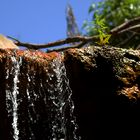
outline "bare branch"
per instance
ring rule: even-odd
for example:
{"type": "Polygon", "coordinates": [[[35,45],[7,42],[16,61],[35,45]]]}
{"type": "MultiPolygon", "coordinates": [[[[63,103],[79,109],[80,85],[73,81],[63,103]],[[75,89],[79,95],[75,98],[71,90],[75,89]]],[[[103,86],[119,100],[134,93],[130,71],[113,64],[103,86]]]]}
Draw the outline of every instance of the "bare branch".
{"type": "Polygon", "coordinates": [[[70,46],[67,46],[62,48],[48,49],[47,52],[51,52],[54,51],[58,52],[66,50],[66,49],[77,48],[83,47],[85,44],[88,44],[84,42],[74,45],[70,46]]]}
{"type": "Polygon", "coordinates": [[[134,32],[130,37],[126,39],[122,42],[121,42],[117,45],[115,46],[119,46],[118,47],[126,45],[127,43],[135,37],[136,33],[134,32]]]}
{"type": "MultiPolygon", "coordinates": [[[[53,51],[60,51],[70,48],[76,48],[81,47],[88,43],[92,42],[96,42],[99,41],[99,35],[95,35],[97,36],[88,37],[84,36],[78,36],[70,37],[65,39],[54,41],[56,42],[51,42],[44,44],[38,44],[26,43],[19,41],[19,40],[12,37],[8,36],[8,38],[12,39],[17,46],[23,46],[29,49],[34,49],[51,48],[57,46],[63,45],[66,44],[76,43],[76,45],[71,46],[67,47],[59,48],[61,47],[57,48],[49,49],[48,52],[53,51]]],[[[114,36],[121,34],[119,33],[124,33],[128,31],[132,31],[140,29],[140,17],[138,17],[133,19],[132,19],[116,27],[109,32],[112,36],[112,37],[116,37],[114,36]]],[[[127,39],[123,42],[119,44],[124,44],[124,43],[126,44],[129,40],[135,36],[134,34],[127,39]]]]}
{"type": "Polygon", "coordinates": [[[140,30],[140,24],[138,24],[133,26],[132,26],[128,28],[122,30],[118,32],[118,34],[123,33],[129,31],[135,31],[140,30]]]}
{"type": "MultiPolygon", "coordinates": [[[[30,49],[36,49],[49,48],[62,45],[71,43],[80,42],[84,43],[85,44],[89,42],[97,41],[98,40],[98,36],[87,37],[83,36],[77,36],[68,38],[61,40],[57,40],[59,41],[52,42],[45,44],[37,44],[25,43],[21,42],[18,40],[12,37],[7,36],[10,38],[14,40],[15,41],[14,43],[18,46],[22,46],[26,47],[30,49]]],[[[78,45],[79,47],[79,44],[78,45]]]]}
{"type": "Polygon", "coordinates": [[[110,31],[110,34],[116,34],[120,32],[120,31],[130,27],[131,26],[135,25],[139,23],[140,23],[140,17],[136,17],[136,18],[131,19],[118,26],[114,28],[110,31]]]}

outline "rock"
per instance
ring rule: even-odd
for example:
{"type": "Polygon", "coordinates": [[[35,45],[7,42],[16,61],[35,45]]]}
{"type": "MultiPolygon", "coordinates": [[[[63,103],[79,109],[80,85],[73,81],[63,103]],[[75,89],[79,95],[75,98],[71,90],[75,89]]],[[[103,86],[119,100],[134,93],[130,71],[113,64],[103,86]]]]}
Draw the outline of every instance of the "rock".
{"type": "Polygon", "coordinates": [[[74,60],[74,63],[78,61],[79,64],[83,65],[82,69],[83,69],[88,72],[92,72],[93,73],[99,69],[101,72],[106,70],[107,68],[110,69],[111,69],[112,75],[115,79],[113,79],[119,83],[119,85],[115,85],[119,87],[116,91],[120,94],[118,95],[124,95],[128,97],[129,99],[136,100],[140,98],[140,91],[138,90],[139,85],[140,69],[140,51],[138,50],[130,50],[118,48],[104,48],[94,47],[90,46],[92,47],[88,47],[81,49],[71,49],[65,52],[67,57],[66,57],[65,61],[70,63],[69,60],[69,59],[73,62],[74,60]],[[131,90],[131,94],[129,93],[128,95],[129,87],[131,90]],[[132,89],[136,89],[134,91],[134,93],[132,93],[132,89]],[[127,90],[127,92],[124,91],[127,90]],[[101,67],[102,69],[99,68],[101,67]]]}
{"type": "MultiPolygon", "coordinates": [[[[0,90],[0,101],[1,105],[0,110],[0,139],[8,139],[9,136],[12,140],[10,130],[12,129],[9,124],[11,120],[8,118],[6,109],[5,108],[5,91],[6,87],[12,90],[9,85],[14,81],[10,81],[13,78],[12,73],[9,80],[5,78],[7,73],[7,69],[12,69],[11,61],[10,63],[9,59],[16,53],[16,59],[19,60],[19,57],[22,57],[22,64],[19,77],[20,79],[18,84],[20,92],[18,96],[21,96],[23,99],[19,101],[21,106],[19,112],[21,113],[19,117],[23,116],[22,117],[21,124],[18,128],[23,130],[20,136],[21,138],[28,139],[29,132],[27,127],[29,119],[28,116],[28,104],[27,98],[25,94],[27,86],[29,87],[38,94],[43,96],[40,98],[36,95],[31,95],[36,98],[36,104],[35,106],[38,110],[38,115],[41,113],[43,118],[40,118],[40,125],[30,122],[34,130],[37,130],[37,138],[40,138],[44,135],[48,135],[45,133],[41,135],[43,131],[41,122],[42,123],[47,117],[44,110],[48,110],[52,108],[51,100],[47,100],[48,104],[46,109],[43,108],[44,93],[47,93],[47,96],[49,96],[47,89],[50,86],[53,90],[52,83],[47,83],[46,79],[46,75],[53,70],[49,68],[53,61],[61,55],[62,61],[65,65],[67,74],[72,92],[72,98],[74,102],[75,107],[74,112],[79,127],[78,132],[81,136],[83,140],[95,140],[106,139],[110,140],[114,139],[126,139],[127,136],[132,139],[136,139],[139,135],[139,131],[140,121],[139,123],[140,113],[139,109],[140,107],[140,50],[130,50],[112,47],[101,47],[89,46],[89,47],[78,49],[71,49],[67,50],[60,54],[55,52],[49,53],[44,53],[39,51],[27,50],[17,50],[13,52],[13,50],[6,49],[4,50],[0,50],[0,90]],[[44,81],[44,88],[41,93],[39,89],[43,86],[39,84],[44,81]],[[34,80],[27,78],[29,74],[33,77],[36,76],[34,80]]],[[[53,82],[57,81],[55,78],[53,82]]],[[[30,92],[32,94],[35,92],[30,92]]]]}
{"type": "Polygon", "coordinates": [[[12,40],[8,39],[8,38],[1,34],[0,35],[0,48],[4,49],[8,49],[6,48],[11,49],[18,49],[18,46],[15,45],[12,40]]]}
{"type": "Polygon", "coordinates": [[[139,136],[139,130],[136,128],[140,126],[139,117],[140,119],[140,110],[139,112],[140,104],[140,50],[130,50],[112,47],[103,47],[105,48],[90,46],[92,47],[88,47],[80,49],[70,49],[65,52],[65,64],[69,78],[70,83],[73,94],[72,96],[75,104],[75,113],[77,117],[78,122],[81,136],[82,136],[82,140],[95,140],[106,139],[110,140],[115,139],[126,139],[127,135],[128,135],[130,139],[137,139],[139,136]]]}

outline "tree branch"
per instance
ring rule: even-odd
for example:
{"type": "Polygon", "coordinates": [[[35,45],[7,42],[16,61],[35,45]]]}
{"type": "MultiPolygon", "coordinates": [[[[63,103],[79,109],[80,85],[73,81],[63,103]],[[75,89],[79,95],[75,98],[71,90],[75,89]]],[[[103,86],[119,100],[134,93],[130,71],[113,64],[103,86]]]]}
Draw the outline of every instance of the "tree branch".
{"type": "Polygon", "coordinates": [[[57,51],[56,52],[67,50],[65,49],[78,48],[82,47],[86,44],[88,44],[86,42],[82,42],[80,43],[75,45],[69,46],[67,46],[62,48],[48,49],[47,52],[57,51]]]}
{"type": "Polygon", "coordinates": [[[110,31],[110,34],[116,34],[125,29],[130,27],[131,26],[135,25],[139,23],[140,23],[140,17],[136,17],[136,18],[131,19],[118,26],[114,28],[110,31]]]}
{"type": "Polygon", "coordinates": [[[139,24],[132,26],[122,30],[118,32],[118,34],[123,33],[129,31],[133,31],[137,32],[135,31],[140,30],[140,24],[139,24]]]}
{"type": "MultiPolygon", "coordinates": [[[[77,36],[68,38],[61,40],[56,41],[54,42],[50,42],[46,44],[37,44],[25,43],[21,42],[18,40],[12,37],[8,36],[8,38],[10,38],[15,41],[14,43],[18,46],[22,46],[26,47],[30,49],[36,49],[49,48],[62,45],[71,43],[82,42],[81,44],[83,43],[85,44],[91,42],[96,41],[98,40],[98,36],[87,37],[83,36],[77,36]]],[[[70,46],[73,47],[79,47],[81,46],[79,43],[78,45],[70,46]]]]}
{"type": "Polygon", "coordinates": [[[130,37],[126,39],[122,42],[121,42],[115,46],[117,46],[120,47],[125,45],[131,40],[135,37],[136,33],[134,32],[130,37]]]}
{"type": "MultiPolygon", "coordinates": [[[[8,36],[8,38],[12,39],[17,46],[23,46],[29,49],[36,49],[49,48],[62,45],[67,44],[76,43],[76,45],[68,46],[70,47],[57,48],[49,49],[48,52],[53,51],[60,51],[70,48],[78,48],[83,46],[88,43],[92,42],[96,42],[99,41],[99,35],[95,35],[97,36],[88,37],[84,36],[80,36],[70,37],[65,39],[54,41],[56,42],[51,42],[44,44],[38,44],[26,43],[19,41],[19,40],[12,37],[8,36]]],[[[137,23],[140,23],[140,17],[136,17],[136,18],[130,20],[116,27],[109,32],[112,36],[112,37],[121,33],[128,32],[126,31],[131,31],[136,29],[140,29],[140,25],[137,23]]],[[[127,42],[133,37],[135,36],[133,34],[131,37],[127,39],[123,42],[121,43],[125,43],[127,42]]]]}

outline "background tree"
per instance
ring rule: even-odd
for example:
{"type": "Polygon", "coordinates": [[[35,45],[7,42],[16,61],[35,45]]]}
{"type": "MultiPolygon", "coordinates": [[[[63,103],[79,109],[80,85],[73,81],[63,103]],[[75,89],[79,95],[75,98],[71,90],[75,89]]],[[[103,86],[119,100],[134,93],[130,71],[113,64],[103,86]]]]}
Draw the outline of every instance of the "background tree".
{"type": "MultiPolygon", "coordinates": [[[[96,25],[97,19],[96,18],[98,15],[98,20],[104,20],[104,26],[108,28],[105,29],[107,33],[110,33],[112,29],[113,29],[123,23],[128,21],[129,20],[134,18],[140,16],[140,0],[105,0],[102,2],[98,2],[97,4],[93,3],[89,8],[89,13],[92,14],[92,20],[90,21],[86,21],[83,26],[86,30],[87,31],[86,35],[91,36],[97,35],[98,33],[96,29],[97,23],[96,25]]],[[[113,35],[110,40],[110,44],[114,46],[123,47],[127,47],[137,48],[140,43],[140,19],[139,22],[133,23],[133,28],[131,28],[119,33],[120,34],[113,35]]]]}
{"type": "Polygon", "coordinates": [[[66,8],[66,16],[67,30],[67,37],[71,37],[80,35],[80,34],[77,23],[76,22],[75,16],[74,15],[73,10],[70,4],[68,4],[66,8]]]}

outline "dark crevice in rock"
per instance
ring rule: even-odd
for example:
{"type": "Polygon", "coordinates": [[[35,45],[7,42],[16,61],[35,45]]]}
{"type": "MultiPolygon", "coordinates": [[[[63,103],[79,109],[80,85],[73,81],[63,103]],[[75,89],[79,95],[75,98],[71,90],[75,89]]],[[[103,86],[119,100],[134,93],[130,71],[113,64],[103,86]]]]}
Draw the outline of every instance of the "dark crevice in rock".
{"type": "Polygon", "coordinates": [[[127,51],[124,55],[124,57],[128,57],[126,58],[131,59],[135,61],[136,62],[140,61],[140,60],[139,56],[133,55],[135,54],[131,54],[128,52],[127,51]]]}
{"type": "Polygon", "coordinates": [[[10,140],[10,139],[12,140],[12,134],[10,132],[11,129],[10,122],[8,119],[8,113],[6,107],[6,90],[4,89],[8,88],[6,86],[6,78],[5,80],[6,74],[6,67],[5,62],[6,64],[6,58],[4,58],[2,62],[0,59],[1,63],[0,61],[0,139],[3,140],[10,140]]]}

